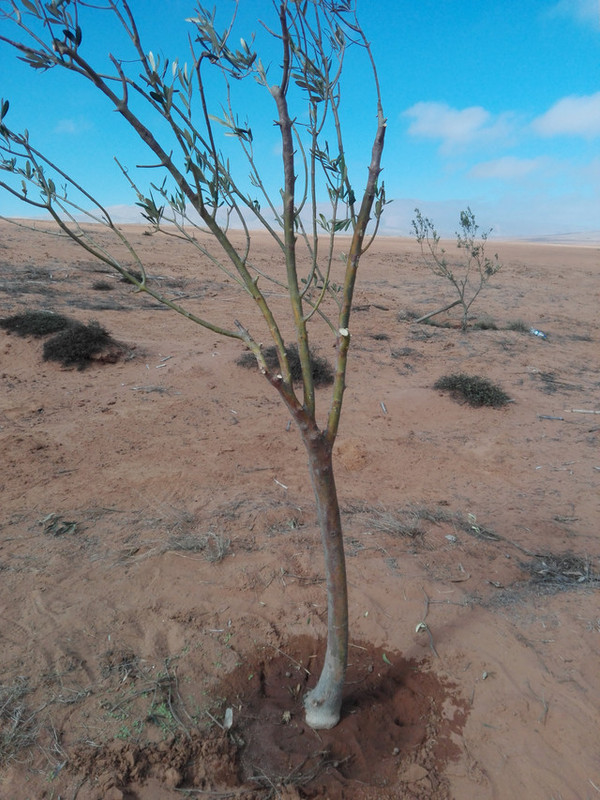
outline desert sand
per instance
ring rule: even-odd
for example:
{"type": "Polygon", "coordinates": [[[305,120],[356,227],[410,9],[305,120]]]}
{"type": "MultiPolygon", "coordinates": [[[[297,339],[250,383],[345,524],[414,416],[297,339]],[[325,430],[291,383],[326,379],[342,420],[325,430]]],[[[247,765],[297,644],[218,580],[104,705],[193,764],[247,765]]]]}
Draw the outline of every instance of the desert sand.
{"type": "MultiPolygon", "coordinates": [[[[259,373],[236,366],[241,344],[202,330],[133,290],[70,241],[0,224],[0,318],[39,308],[102,324],[122,346],[117,358],[99,358],[83,371],[43,359],[43,340],[0,331],[1,540],[0,547],[1,758],[0,798],[111,800],[185,797],[482,800],[586,800],[599,797],[600,512],[600,247],[493,242],[504,266],[472,307],[469,331],[461,332],[455,308],[424,326],[413,319],[454,300],[450,288],[427,271],[410,239],[379,238],[362,260],[351,325],[352,349],[335,464],[346,538],[351,636],[347,697],[339,727],[317,734],[304,726],[300,698],[317,677],[325,632],[325,595],[320,544],[303,448],[280,399],[259,373]],[[437,378],[455,372],[482,375],[502,387],[512,401],[502,408],[473,407],[432,387],[437,378]],[[476,329],[476,323],[491,320],[497,329],[476,329]]],[[[128,229],[152,280],[167,296],[231,325],[237,317],[260,337],[257,316],[232,282],[174,239],[128,229]]],[[[277,250],[260,234],[251,237],[253,263],[277,270],[277,250]]],[[[320,355],[333,358],[333,336],[317,321],[313,336],[320,355]]],[[[320,419],[326,415],[329,393],[318,389],[320,419]]],[[[285,298],[274,295],[271,302],[285,313],[285,298]]]]}

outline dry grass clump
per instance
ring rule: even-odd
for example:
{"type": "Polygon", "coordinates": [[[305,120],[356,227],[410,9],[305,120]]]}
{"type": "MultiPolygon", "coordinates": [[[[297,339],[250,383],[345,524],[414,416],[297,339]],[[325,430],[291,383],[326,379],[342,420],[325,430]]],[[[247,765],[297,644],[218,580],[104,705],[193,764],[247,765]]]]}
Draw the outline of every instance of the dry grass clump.
{"type": "Polygon", "coordinates": [[[35,743],[39,730],[39,726],[36,720],[36,714],[28,709],[24,701],[29,689],[24,679],[19,679],[12,685],[0,685],[0,767],[17,759],[22,751],[35,743]]]}
{"type": "Polygon", "coordinates": [[[522,333],[527,333],[530,331],[530,327],[527,323],[522,320],[515,320],[507,323],[506,329],[509,330],[522,333]]]}
{"type": "Polygon", "coordinates": [[[477,524],[475,516],[471,514],[464,515],[459,511],[455,512],[439,507],[430,507],[418,504],[411,504],[394,510],[363,508],[357,513],[368,511],[368,516],[366,521],[370,529],[384,532],[394,536],[402,536],[410,538],[416,538],[426,533],[425,522],[437,525],[451,525],[456,531],[460,530],[474,536],[478,536],[485,539],[495,540],[499,538],[494,532],[477,524]]]}
{"type": "Polygon", "coordinates": [[[171,538],[167,545],[167,551],[180,551],[192,553],[202,553],[207,561],[211,563],[220,563],[229,552],[230,544],[230,538],[222,534],[209,531],[208,533],[202,534],[184,534],[177,536],[171,538]]]}
{"type": "Polygon", "coordinates": [[[484,330],[498,330],[498,326],[492,318],[487,316],[483,316],[473,324],[473,329],[484,330]]]}
{"type": "Polygon", "coordinates": [[[73,321],[66,316],[49,311],[27,311],[25,312],[0,319],[0,327],[21,337],[31,336],[40,337],[61,331],[73,324],[73,321]]]}
{"type": "Polygon", "coordinates": [[[56,361],[65,366],[76,366],[80,371],[89,365],[93,357],[98,355],[110,347],[119,347],[118,343],[114,341],[106,330],[98,322],[92,321],[87,325],[80,323],[74,323],[44,343],[43,356],[44,360],[56,361]]]}
{"type": "Polygon", "coordinates": [[[509,396],[499,387],[488,380],[479,376],[471,376],[461,373],[441,377],[434,384],[435,389],[449,392],[456,398],[464,400],[474,407],[488,406],[493,407],[501,407],[510,402],[509,396]]]}
{"type": "Polygon", "coordinates": [[[367,522],[369,526],[372,530],[379,531],[394,536],[401,536],[411,538],[422,536],[424,533],[422,522],[423,517],[417,508],[409,507],[407,508],[394,511],[384,510],[378,510],[368,517],[367,522]]]}
{"type": "MultiPolygon", "coordinates": [[[[334,372],[332,367],[326,359],[311,352],[310,354],[311,368],[314,383],[316,387],[331,385],[334,379],[334,372]]],[[[293,382],[302,382],[302,371],[298,348],[295,344],[285,347],[293,382]]],[[[268,368],[272,370],[279,370],[279,364],[276,347],[272,346],[262,350],[268,368]]],[[[256,359],[252,352],[248,351],[236,358],[236,365],[249,369],[257,366],[256,359]]]]}
{"type": "Polygon", "coordinates": [[[417,311],[413,309],[401,309],[397,314],[396,318],[398,322],[402,322],[411,321],[415,320],[422,316],[421,312],[417,311]]]}

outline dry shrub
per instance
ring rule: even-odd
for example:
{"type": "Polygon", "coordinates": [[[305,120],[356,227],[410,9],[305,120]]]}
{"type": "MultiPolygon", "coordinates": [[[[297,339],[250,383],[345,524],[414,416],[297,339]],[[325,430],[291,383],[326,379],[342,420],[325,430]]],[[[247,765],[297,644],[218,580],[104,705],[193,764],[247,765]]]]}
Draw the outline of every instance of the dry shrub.
{"type": "MultiPolygon", "coordinates": [[[[334,379],[334,370],[327,360],[311,351],[310,355],[311,369],[314,383],[316,387],[331,385],[334,379]]],[[[293,382],[302,382],[302,371],[300,358],[297,345],[293,344],[285,348],[293,382]]],[[[279,363],[276,346],[272,346],[262,350],[267,365],[270,370],[279,370],[279,363]]],[[[236,359],[236,365],[249,369],[257,366],[256,357],[248,350],[236,359]]]]}
{"type": "Polygon", "coordinates": [[[56,361],[65,366],[76,366],[80,371],[89,365],[93,357],[98,355],[108,348],[113,347],[119,347],[118,343],[114,341],[106,330],[98,322],[92,321],[87,325],[80,323],[75,323],[45,342],[43,352],[44,360],[56,361]]]}
{"type": "Polygon", "coordinates": [[[522,320],[515,320],[508,323],[506,327],[507,330],[523,333],[529,333],[531,326],[522,320]]]}
{"type": "Polygon", "coordinates": [[[484,330],[498,330],[498,326],[492,318],[487,316],[483,316],[473,324],[473,329],[484,330]]]}
{"type": "Polygon", "coordinates": [[[441,377],[434,384],[435,389],[449,392],[456,398],[463,399],[473,406],[478,407],[482,406],[499,407],[503,406],[510,402],[509,396],[499,387],[488,380],[479,376],[471,376],[461,373],[441,377]]]}
{"type": "Polygon", "coordinates": [[[74,321],[63,315],[48,311],[27,311],[23,313],[0,319],[0,327],[10,332],[22,337],[31,336],[40,337],[61,331],[74,324],[74,321]]]}

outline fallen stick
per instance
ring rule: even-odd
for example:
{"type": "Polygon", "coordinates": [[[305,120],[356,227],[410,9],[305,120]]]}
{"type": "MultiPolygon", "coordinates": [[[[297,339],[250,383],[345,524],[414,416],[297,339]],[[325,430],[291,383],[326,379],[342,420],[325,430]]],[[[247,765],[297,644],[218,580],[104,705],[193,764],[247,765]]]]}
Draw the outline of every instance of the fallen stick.
{"type": "Polygon", "coordinates": [[[571,413],[592,414],[600,414],[600,410],[596,410],[576,409],[567,409],[566,408],[565,413],[571,413]]]}
{"type": "Polygon", "coordinates": [[[440,309],[429,313],[419,318],[413,322],[418,323],[425,321],[430,318],[436,315],[444,312],[449,310],[459,304],[462,301],[458,300],[440,309]]]}

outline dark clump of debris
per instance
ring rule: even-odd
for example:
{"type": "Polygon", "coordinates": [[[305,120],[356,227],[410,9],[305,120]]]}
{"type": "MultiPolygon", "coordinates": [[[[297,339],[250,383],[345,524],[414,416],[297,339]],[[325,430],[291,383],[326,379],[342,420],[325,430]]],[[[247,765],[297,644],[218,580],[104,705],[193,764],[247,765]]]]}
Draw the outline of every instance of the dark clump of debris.
{"type": "Polygon", "coordinates": [[[442,377],[435,382],[434,387],[436,389],[450,392],[456,398],[463,399],[473,406],[478,407],[482,406],[501,407],[510,402],[510,398],[502,389],[486,379],[479,376],[471,376],[461,373],[442,377]]]}
{"type": "Polygon", "coordinates": [[[595,587],[600,587],[600,573],[594,571],[590,558],[567,553],[560,555],[551,554],[539,555],[530,562],[520,564],[521,568],[530,574],[532,582],[559,589],[573,586],[584,585],[595,587]]]}
{"type": "MultiPolygon", "coordinates": [[[[311,352],[310,353],[311,370],[314,383],[316,387],[331,385],[334,379],[334,370],[326,359],[311,352]]],[[[302,371],[300,358],[297,345],[293,344],[285,348],[293,382],[302,382],[302,371]]],[[[279,363],[276,346],[271,346],[262,350],[267,365],[270,370],[279,370],[279,363]]],[[[236,359],[236,364],[248,369],[258,366],[253,352],[247,351],[236,359]]]]}

